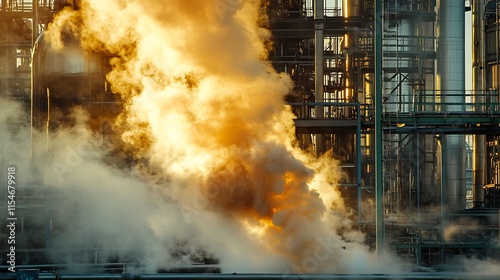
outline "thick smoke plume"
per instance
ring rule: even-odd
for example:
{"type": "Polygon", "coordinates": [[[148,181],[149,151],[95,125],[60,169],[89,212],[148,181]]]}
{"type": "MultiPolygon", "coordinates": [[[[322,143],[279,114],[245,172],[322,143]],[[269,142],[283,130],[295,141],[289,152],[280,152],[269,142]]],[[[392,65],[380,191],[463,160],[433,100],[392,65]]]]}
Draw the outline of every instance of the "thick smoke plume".
{"type": "MultiPolygon", "coordinates": [[[[76,110],[74,114],[77,124],[74,128],[53,134],[50,141],[55,148],[47,160],[58,164],[45,167],[45,183],[59,191],[78,198],[78,203],[60,208],[73,207],[86,233],[66,231],[54,245],[62,249],[81,246],[90,239],[96,247],[104,248],[100,254],[112,256],[136,256],[143,270],[152,271],[173,264],[190,262],[186,256],[218,259],[224,272],[284,272],[307,273],[389,272],[363,244],[363,235],[351,228],[348,212],[335,185],[341,175],[337,163],[327,157],[318,160],[295,147],[292,114],[282,101],[292,86],[288,75],[276,73],[270,64],[265,61],[270,44],[270,33],[265,28],[264,4],[257,0],[244,1],[126,0],[88,0],[82,2],[78,10],[63,10],[49,27],[46,36],[54,47],[64,48],[62,34],[73,33],[86,51],[106,53],[111,57],[112,70],[107,77],[113,91],[124,100],[124,110],[113,123],[114,132],[126,143],[121,148],[133,158],[133,165],[124,171],[107,163],[92,145],[93,134],[85,129],[85,113],[76,110]],[[76,139],[91,146],[75,148],[76,139]]],[[[65,261],[79,262],[66,256],[65,261]]]]}

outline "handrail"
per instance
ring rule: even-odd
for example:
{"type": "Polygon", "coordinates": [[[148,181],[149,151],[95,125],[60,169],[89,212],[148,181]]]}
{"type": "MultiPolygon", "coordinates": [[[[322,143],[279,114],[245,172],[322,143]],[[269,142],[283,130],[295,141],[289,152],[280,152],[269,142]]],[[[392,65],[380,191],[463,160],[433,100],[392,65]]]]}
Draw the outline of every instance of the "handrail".
{"type": "MultiPolygon", "coordinates": [[[[383,113],[389,118],[396,118],[399,116],[413,116],[427,114],[445,117],[460,114],[487,117],[500,117],[500,98],[495,90],[488,91],[465,91],[465,95],[463,91],[430,91],[417,93],[410,95],[397,95],[386,98],[383,102],[383,113]]],[[[298,119],[315,119],[313,112],[314,106],[323,106],[325,114],[318,119],[327,119],[354,120],[358,118],[358,109],[361,120],[366,121],[373,120],[374,112],[374,107],[370,104],[365,104],[357,102],[340,102],[336,101],[332,102],[314,102],[304,98],[303,102],[288,102],[292,109],[298,119]]]]}
{"type": "Polygon", "coordinates": [[[48,8],[52,10],[54,6],[54,0],[24,0],[10,1],[4,0],[2,1],[6,1],[7,5],[4,6],[6,10],[2,10],[1,7],[4,5],[0,6],[0,7],[0,11],[5,12],[20,12],[29,13],[33,12],[34,3],[38,3],[37,7],[42,8],[48,8]]]}
{"type": "Polygon", "coordinates": [[[447,114],[450,113],[475,113],[492,115],[496,115],[500,114],[500,99],[496,90],[482,91],[466,91],[443,90],[437,91],[416,92],[412,94],[403,94],[391,96],[387,96],[383,105],[386,113],[413,113],[436,112],[447,114]]]}

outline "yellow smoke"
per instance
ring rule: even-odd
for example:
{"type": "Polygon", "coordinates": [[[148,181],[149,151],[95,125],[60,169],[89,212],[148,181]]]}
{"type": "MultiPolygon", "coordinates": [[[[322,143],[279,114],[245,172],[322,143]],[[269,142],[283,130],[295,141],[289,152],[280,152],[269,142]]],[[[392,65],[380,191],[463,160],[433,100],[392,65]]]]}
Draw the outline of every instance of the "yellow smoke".
{"type": "Polygon", "coordinates": [[[276,252],[289,261],[294,272],[346,272],[357,269],[346,264],[349,260],[358,258],[360,253],[365,264],[371,258],[367,250],[361,245],[362,236],[354,234],[339,235],[339,231],[349,232],[350,224],[343,213],[345,209],[339,193],[334,186],[340,175],[337,163],[327,157],[319,160],[301,151],[294,145],[293,115],[282,101],[293,85],[286,74],[277,73],[266,60],[271,33],[263,27],[266,21],[262,11],[264,4],[257,0],[189,0],[148,0],[87,0],[82,2],[78,11],[63,10],[48,29],[47,36],[54,46],[63,46],[62,33],[69,32],[79,38],[84,49],[90,52],[103,52],[111,57],[112,71],[106,76],[113,90],[124,100],[124,110],[116,121],[116,131],[131,148],[135,158],[140,163],[145,176],[160,176],[166,184],[155,190],[161,195],[182,205],[189,204],[191,190],[203,194],[195,209],[214,213],[238,224],[260,242],[261,246],[270,252],[276,252]],[[351,253],[341,257],[348,247],[351,253]]]}

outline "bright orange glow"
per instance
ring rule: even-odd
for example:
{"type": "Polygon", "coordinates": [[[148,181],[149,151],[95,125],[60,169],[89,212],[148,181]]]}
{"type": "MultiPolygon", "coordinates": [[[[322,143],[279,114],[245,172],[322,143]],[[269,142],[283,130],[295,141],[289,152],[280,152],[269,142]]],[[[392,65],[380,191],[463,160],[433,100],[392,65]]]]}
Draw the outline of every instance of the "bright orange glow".
{"type": "MultiPolygon", "coordinates": [[[[183,209],[186,204],[200,212],[185,223],[193,223],[194,230],[205,222],[202,218],[212,214],[220,218],[221,224],[214,232],[223,227],[242,229],[249,240],[256,238],[265,252],[278,255],[289,264],[287,272],[344,272],[350,269],[342,264],[348,260],[337,257],[338,249],[354,242],[359,248],[363,246],[337,234],[350,232],[350,224],[341,195],[335,186],[341,175],[337,162],[326,156],[320,160],[296,147],[291,111],[283,104],[284,95],[293,87],[290,77],[282,73],[276,73],[270,64],[264,60],[267,56],[270,33],[261,24],[266,21],[261,12],[261,0],[241,1],[173,0],[169,1],[111,0],[85,0],[78,11],[67,10],[59,15],[49,29],[48,36],[54,44],[61,43],[61,32],[69,30],[77,35],[86,51],[111,53],[112,70],[107,77],[113,91],[121,96],[125,103],[124,110],[116,121],[115,131],[130,147],[134,158],[145,166],[137,172],[162,183],[153,189],[183,209]],[[333,248],[326,259],[320,261],[314,270],[306,265],[308,258],[314,257],[319,243],[318,238],[330,238],[333,248]],[[194,200],[192,193],[199,194],[194,206],[188,203],[194,200]]],[[[223,263],[250,253],[226,248],[235,254],[225,258],[223,252],[218,256],[223,263]]],[[[161,237],[161,218],[155,218],[153,232],[161,237]]],[[[223,244],[227,241],[215,235],[207,244],[223,244]]],[[[360,249],[361,254],[369,255],[367,250],[360,249]]]]}

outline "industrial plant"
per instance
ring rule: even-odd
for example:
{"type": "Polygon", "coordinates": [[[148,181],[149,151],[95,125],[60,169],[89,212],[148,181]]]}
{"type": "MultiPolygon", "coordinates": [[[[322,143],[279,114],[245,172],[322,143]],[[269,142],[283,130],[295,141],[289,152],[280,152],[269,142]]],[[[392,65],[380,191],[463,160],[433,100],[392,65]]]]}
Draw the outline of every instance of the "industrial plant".
{"type": "Polygon", "coordinates": [[[399,267],[394,273],[466,271],[464,263],[500,263],[500,137],[500,2],[492,0],[283,0],[152,1],[48,0],[0,0],[0,144],[1,212],[2,228],[0,235],[0,266],[5,273],[33,269],[46,273],[162,273],[270,272],[279,274],[366,273],[392,273],[380,259],[399,267]],[[368,262],[373,256],[373,264],[362,268],[351,263],[360,258],[368,262]],[[316,247],[327,252],[320,256],[316,247]]]}

